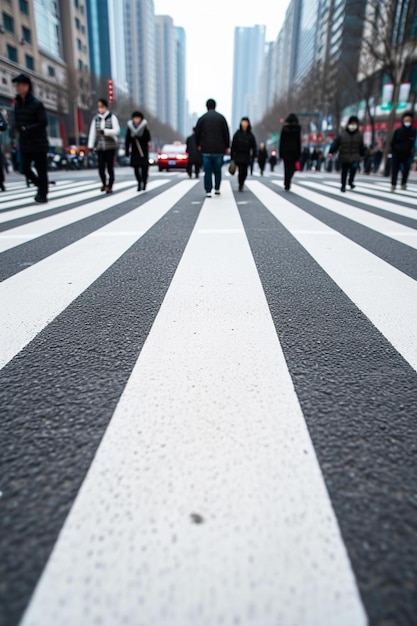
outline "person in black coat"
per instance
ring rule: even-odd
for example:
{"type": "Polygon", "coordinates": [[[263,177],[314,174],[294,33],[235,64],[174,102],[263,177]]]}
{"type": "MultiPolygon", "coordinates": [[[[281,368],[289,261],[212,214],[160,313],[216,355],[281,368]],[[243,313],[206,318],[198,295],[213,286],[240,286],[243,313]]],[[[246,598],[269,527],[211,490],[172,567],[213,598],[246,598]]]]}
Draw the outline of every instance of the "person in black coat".
{"type": "Polygon", "coordinates": [[[187,173],[190,178],[192,177],[193,166],[194,166],[195,176],[198,179],[201,166],[201,154],[197,147],[197,144],[195,134],[196,129],[194,126],[193,130],[193,134],[188,137],[186,141],[186,151],[188,155],[187,173]]]}
{"type": "Polygon", "coordinates": [[[238,177],[239,191],[243,191],[244,183],[246,179],[248,171],[248,167],[251,163],[251,159],[256,157],[257,145],[256,140],[251,130],[251,125],[248,117],[243,117],[240,123],[240,127],[233,136],[231,151],[231,158],[236,164],[238,168],[238,177]]]}
{"type": "Polygon", "coordinates": [[[225,117],[216,111],[216,104],[215,100],[210,98],[206,101],[207,113],[200,117],[196,126],[196,141],[198,150],[201,152],[203,158],[204,176],[204,185],[206,193],[206,197],[211,197],[211,193],[213,185],[213,174],[214,180],[215,195],[220,195],[221,171],[224,154],[229,150],[230,144],[230,136],[228,126],[225,117]]]}
{"type": "MultiPolygon", "coordinates": [[[[1,139],[0,141],[0,190],[4,192],[6,190],[4,185],[5,179],[5,166],[6,164],[1,144],[1,139]]],[[[7,131],[8,126],[7,122],[5,118],[0,111],[0,133],[7,131]]]]}
{"type": "Polygon", "coordinates": [[[268,159],[268,153],[264,143],[262,141],[259,146],[257,159],[261,174],[262,177],[264,172],[264,171],[266,163],[268,159]]]}
{"type": "Polygon", "coordinates": [[[22,174],[38,188],[38,192],[35,198],[35,202],[46,203],[48,190],[47,159],[48,146],[47,127],[48,122],[46,111],[42,102],[34,97],[32,83],[28,76],[21,74],[12,80],[16,85],[17,94],[14,108],[15,125],[19,135],[22,174]],[[32,168],[32,162],[36,170],[36,175],[32,168]]]}
{"type": "Polygon", "coordinates": [[[132,113],[132,119],[128,121],[125,142],[125,152],[127,157],[130,153],[130,164],[134,169],[135,174],[138,184],[137,191],[145,190],[147,184],[149,165],[149,144],[151,140],[151,136],[147,124],[146,120],[141,112],[136,111],[132,113]]]}
{"type": "Polygon", "coordinates": [[[295,163],[300,160],[301,154],[301,128],[297,116],[292,113],[285,120],[281,133],[279,149],[280,158],[284,160],[284,187],[286,191],[290,190],[291,181],[295,172],[295,163]]]}
{"type": "Polygon", "coordinates": [[[410,112],[405,112],[402,117],[402,126],[394,131],[391,143],[392,161],[392,191],[395,192],[399,171],[402,170],[402,181],[401,186],[404,191],[407,187],[407,182],[410,169],[413,158],[416,139],[416,130],[413,126],[413,114],[410,112]]]}

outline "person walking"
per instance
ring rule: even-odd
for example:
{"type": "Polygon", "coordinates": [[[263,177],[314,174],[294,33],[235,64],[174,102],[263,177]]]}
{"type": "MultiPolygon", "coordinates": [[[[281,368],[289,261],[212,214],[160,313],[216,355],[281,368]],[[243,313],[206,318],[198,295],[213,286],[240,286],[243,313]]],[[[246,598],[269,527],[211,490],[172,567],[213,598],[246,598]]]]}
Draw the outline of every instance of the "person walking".
{"type": "Polygon", "coordinates": [[[102,183],[101,191],[108,193],[112,193],[112,189],[114,182],[114,162],[117,146],[117,139],[120,132],[120,125],[116,116],[109,111],[107,100],[102,98],[97,101],[97,113],[93,118],[90,127],[88,142],[88,147],[90,150],[95,149],[98,156],[98,167],[99,173],[102,183]],[[108,181],[106,181],[106,168],[108,175],[108,181]]]}
{"type": "Polygon", "coordinates": [[[133,111],[131,118],[127,124],[125,143],[125,153],[127,157],[130,153],[130,164],[134,169],[135,174],[138,184],[137,191],[146,190],[149,166],[149,144],[151,140],[150,132],[148,128],[147,121],[140,111],[133,111]]]}
{"type": "Polygon", "coordinates": [[[198,150],[195,133],[196,133],[196,127],[193,127],[193,133],[186,140],[186,151],[188,155],[187,172],[188,175],[191,179],[192,177],[193,166],[195,173],[195,178],[199,178],[199,174],[201,165],[201,154],[199,150],[198,150]]]}
{"type": "Polygon", "coordinates": [[[257,145],[256,140],[251,130],[251,125],[248,117],[242,117],[239,128],[236,132],[233,137],[231,149],[231,158],[236,164],[238,168],[238,178],[239,192],[243,191],[245,179],[247,178],[248,168],[256,155],[257,145]]]}
{"type": "Polygon", "coordinates": [[[339,152],[339,158],[341,165],[341,192],[345,192],[347,181],[352,190],[355,188],[354,181],[355,175],[359,167],[360,162],[365,155],[365,149],[363,135],[359,128],[359,119],[355,116],[350,116],[346,129],[340,134],[336,138],[330,148],[328,158],[332,158],[334,153],[339,152]]]}
{"type": "Polygon", "coordinates": [[[33,86],[30,78],[24,74],[20,74],[11,81],[16,84],[17,95],[15,100],[14,115],[16,129],[19,134],[19,144],[21,160],[21,169],[27,180],[33,183],[39,189],[34,199],[39,203],[47,203],[48,187],[47,158],[48,146],[47,127],[48,123],[46,111],[42,102],[33,95],[33,86]],[[33,163],[36,173],[32,168],[33,163]]]}
{"type": "Polygon", "coordinates": [[[284,162],[284,187],[286,191],[290,190],[291,183],[296,167],[296,162],[300,160],[301,154],[301,128],[297,116],[292,113],[286,118],[281,132],[279,150],[279,156],[284,162]]]}
{"type": "Polygon", "coordinates": [[[200,117],[196,126],[196,141],[198,149],[203,156],[204,178],[204,186],[207,197],[211,197],[211,193],[213,186],[213,174],[214,176],[214,183],[215,195],[220,195],[221,175],[224,154],[229,151],[230,145],[230,135],[228,125],[224,116],[216,111],[216,102],[211,98],[206,101],[207,113],[200,117]]]}
{"type": "Polygon", "coordinates": [[[398,175],[401,168],[402,174],[401,189],[407,190],[407,181],[413,158],[416,139],[416,130],[413,126],[413,112],[405,112],[402,117],[402,126],[394,131],[391,143],[392,163],[392,184],[391,191],[395,193],[398,175]]]}
{"type": "MultiPolygon", "coordinates": [[[[2,192],[6,191],[5,186],[5,177],[6,161],[3,152],[1,138],[0,141],[0,189],[2,192]]],[[[0,110],[0,134],[6,131],[8,127],[8,124],[5,117],[0,110]]]]}
{"type": "Polygon", "coordinates": [[[277,158],[277,154],[276,150],[272,150],[271,154],[269,158],[270,170],[272,172],[274,172],[274,169],[277,164],[278,159],[277,158]]]}
{"type": "Polygon", "coordinates": [[[268,154],[267,150],[265,146],[265,143],[261,142],[259,146],[257,158],[258,163],[261,174],[261,176],[263,176],[266,163],[268,159],[268,154]]]}

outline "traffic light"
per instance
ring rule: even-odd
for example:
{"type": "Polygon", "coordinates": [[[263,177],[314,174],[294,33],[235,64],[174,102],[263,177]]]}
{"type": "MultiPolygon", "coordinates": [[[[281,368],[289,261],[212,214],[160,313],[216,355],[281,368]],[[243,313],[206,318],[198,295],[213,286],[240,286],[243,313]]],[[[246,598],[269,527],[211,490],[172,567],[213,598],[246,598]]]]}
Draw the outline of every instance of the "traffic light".
{"type": "Polygon", "coordinates": [[[108,81],[108,100],[110,104],[114,102],[114,95],[113,86],[113,82],[110,78],[108,81]]]}

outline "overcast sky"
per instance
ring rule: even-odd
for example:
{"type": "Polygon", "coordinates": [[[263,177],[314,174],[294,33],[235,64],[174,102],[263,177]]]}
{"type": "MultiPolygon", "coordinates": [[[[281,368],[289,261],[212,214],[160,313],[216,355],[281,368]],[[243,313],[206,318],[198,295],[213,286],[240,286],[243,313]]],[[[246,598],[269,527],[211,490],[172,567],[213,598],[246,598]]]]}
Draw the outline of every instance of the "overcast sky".
{"type": "Polygon", "coordinates": [[[225,114],[230,124],[232,101],[233,47],[234,30],[236,26],[266,25],[267,29],[267,41],[275,40],[284,19],[289,0],[251,0],[247,3],[237,0],[207,0],[203,2],[196,0],[154,0],[155,13],[169,15],[173,18],[175,26],[182,26],[186,29],[187,43],[187,95],[190,105],[190,113],[195,111],[200,115],[205,112],[205,102],[210,96],[217,100],[219,112],[225,114]]]}

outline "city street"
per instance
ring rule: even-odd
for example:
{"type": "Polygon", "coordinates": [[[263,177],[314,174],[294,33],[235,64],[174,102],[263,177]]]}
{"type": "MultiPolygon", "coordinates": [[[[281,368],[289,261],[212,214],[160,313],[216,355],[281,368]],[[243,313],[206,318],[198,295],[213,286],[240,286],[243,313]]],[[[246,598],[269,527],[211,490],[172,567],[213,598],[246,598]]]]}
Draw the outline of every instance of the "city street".
{"type": "Polygon", "coordinates": [[[249,176],[242,194],[225,166],[220,196],[205,197],[202,180],[189,179],[184,172],[159,172],[152,167],[147,191],[138,193],[131,167],[117,168],[113,195],[102,194],[96,170],[51,173],[49,204],[33,203],[34,192],[18,174],[9,175],[0,200],[0,608],[0,626],[366,626],[417,625],[417,175],[413,173],[407,189],[392,193],[388,177],[358,175],[355,189],[341,194],[338,173],[296,173],[290,193],[283,190],[283,169],[249,176]]]}

